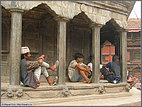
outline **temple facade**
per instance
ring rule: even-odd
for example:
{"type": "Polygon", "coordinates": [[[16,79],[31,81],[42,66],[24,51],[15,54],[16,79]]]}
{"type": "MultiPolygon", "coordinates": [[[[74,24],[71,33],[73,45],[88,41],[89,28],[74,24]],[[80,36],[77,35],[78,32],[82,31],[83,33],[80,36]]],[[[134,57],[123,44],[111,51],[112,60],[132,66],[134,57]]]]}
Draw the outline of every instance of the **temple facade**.
{"type": "Polygon", "coordinates": [[[102,64],[102,55],[101,49],[106,41],[111,42],[115,47],[115,54],[120,57],[122,76],[122,82],[127,83],[127,30],[128,32],[127,24],[127,20],[130,13],[133,7],[135,2],[131,1],[1,1],[2,13],[2,55],[1,74],[4,79],[9,81],[10,85],[19,85],[20,81],[20,60],[21,46],[29,46],[32,55],[31,60],[35,60],[39,56],[42,54],[45,54],[47,62],[52,65],[58,59],[60,63],[59,68],[59,84],[65,84],[68,80],[67,71],[67,67],[69,63],[73,58],[73,53],[79,52],[84,55],[84,63],[88,63],[90,54],[92,56],[93,70],[93,83],[99,83],[100,62],[102,64]],[[9,77],[8,80],[4,78],[9,77]]]}
{"type": "Polygon", "coordinates": [[[141,33],[141,19],[137,18],[139,19],[135,18],[131,18],[129,19],[128,20],[128,30],[129,28],[127,35],[127,60],[128,58],[127,62],[128,61],[127,63],[129,72],[130,72],[130,74],[136,77],[140,80],[141,80],[141,37],[140,39],[141,35],[140,37],[141,33]]]}

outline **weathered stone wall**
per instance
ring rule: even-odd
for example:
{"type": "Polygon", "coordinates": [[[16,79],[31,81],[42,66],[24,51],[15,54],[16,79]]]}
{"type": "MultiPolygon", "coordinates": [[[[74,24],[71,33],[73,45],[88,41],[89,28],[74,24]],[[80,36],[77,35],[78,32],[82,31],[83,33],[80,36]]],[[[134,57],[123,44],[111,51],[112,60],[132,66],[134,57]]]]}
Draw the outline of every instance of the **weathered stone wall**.
{"type": "Polygon", "coordinates": [[[54,20],[50,20],[50,22],[46,22],[45,20],[42,20],[42,24],[40,20],[33,20],[35,19],[30,20],[22,19],[24,20],[23,23],[23,37],[22,46],[28,46],[30,49],[32,55],[30,59],[33,60],[34,60],[42,54],[43,54],[47,57],[45,57],[45,61],[49,63],[49,64],[53,64],[53,62],[55,62],[57,58],[57,51],[56,47],[57,43],[55,42],[57,42],[56,27],[56,22],[54,20]]]}
{"type": "Polygon", "coordinates": [[[1,76],[4,76],[4,80],[2,80],[2,82],[9,81],[9,80],[10,79],[5,77],[9,76],[10,72],[8,72],[8,68],[9,62],[8,64],[9,59],[9,55],[10,45],[10,28],[11,26],[10,17],[7,16],[7,14],[2,15],[7,17],[6,18],[2,18],[2,45],[1,56],[2,60],[1,67],[1,76]]]}
{"type": "Polygon", "coordinates": [[[34,8],[32,7],[36,7],[40,4],[43,3],[47,4],[48,7],[58,15],[61,16],[71,19],[76,15],[78,15],[82,11],[86,12],[85,13],[93,22],[101,24],[104,24],[112,18],[114,18],[119,25],[123,28],[127,28],[127,22],[126,22],[129,12],[129,8],[133,8],[130,6],[132,6],[134,2],[128,2],[128,0],[126,4],[126,2],[110,2],[112,1],[102,2],[103,1],[99,2],[81,2],[63,1],[17,1],[11,5],[11,2],[9,1],[2,1],[2,7],[3,5],[6,9],[10,9],[12,6],[21,8],[21,9],[28,10],[34,8]]]}

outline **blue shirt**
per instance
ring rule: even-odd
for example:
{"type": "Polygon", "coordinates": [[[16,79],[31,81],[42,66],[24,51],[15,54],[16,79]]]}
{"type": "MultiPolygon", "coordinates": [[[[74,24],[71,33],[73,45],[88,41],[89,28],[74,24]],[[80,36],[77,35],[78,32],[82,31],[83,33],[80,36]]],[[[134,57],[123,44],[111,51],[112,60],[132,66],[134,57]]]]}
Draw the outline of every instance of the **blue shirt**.
{"type": "Polygon", "coordinates": [[[106,67],[110,69],[112,68],[112,62],[110,62],[106,64],[106,67]]]}

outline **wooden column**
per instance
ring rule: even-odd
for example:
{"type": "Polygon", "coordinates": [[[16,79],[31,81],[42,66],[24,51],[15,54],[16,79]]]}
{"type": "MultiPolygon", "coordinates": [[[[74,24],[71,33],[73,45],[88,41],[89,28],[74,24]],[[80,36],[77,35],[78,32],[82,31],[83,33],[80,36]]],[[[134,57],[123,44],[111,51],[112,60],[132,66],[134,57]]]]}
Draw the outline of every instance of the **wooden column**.
{"type": "Polygon", "coordinates": [[[100,28],[103,26],[100,25],[92,24],[92,61],[93,67],[92,78],[92,82],[95,83],[99,83],[100,71],[100,28]]]}
{"type": "Polygon", "coordinates": [[[58,29],[57,36],[57,55],[59,62],[59,69],[58,73],[59,79],[58,84],[61,85],[65,85],[65,81],[66,71],[66,24],[68,20],[64,18],[58,17],[54,19],[57,20],[58,24],[57,31],[58,29]]]}
{"type": "Polygon", "coordinates": [[[11,37],[10,42],[10,60],[9,58],[10,62],[10,85],[19,85],[20,83],[20,69],[21,53],[21,47],[22,31],[22,14],[23,10],[17,9],[12,9],[10,10],[11,12],[11,35],[10,39],[11,37]]]}
{"type": "Polygon", "coordinates": [[[126,83],[127,81],[127,32],[125,31],[121,31],[120,34],[120,58],[121,64],[122,78],[122,82],[126,83]]]}

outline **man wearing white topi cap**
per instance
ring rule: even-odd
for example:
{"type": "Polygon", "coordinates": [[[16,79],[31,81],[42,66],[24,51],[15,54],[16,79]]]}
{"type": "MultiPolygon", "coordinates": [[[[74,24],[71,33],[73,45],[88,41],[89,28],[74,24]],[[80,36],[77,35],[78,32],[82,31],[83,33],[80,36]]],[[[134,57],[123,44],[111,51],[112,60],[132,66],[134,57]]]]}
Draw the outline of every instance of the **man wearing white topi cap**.
{"type": "Polygon", "coordinates": [[[44,62],[45,55],[41,55],[41,56],[37,58],[37,61],[28,61],[29,57],[31,57],[30,50],[29,48],[25,46],[26,47],[21,47],[21,67],[20,74],[21,80],[25,87],[26,86],[35,88],[39,86],[40,84],[39,80],[40,78],[41,72],[45,77],[46,79],[50,86],[51,85],[53,84],[53,81],[50,80],[48,73],[46,69],[51,69],[52,71],[56,71],[56,67],[58,66],[58,62],[56,60],[56,64],[52,66],[51,67],[48,63],[44,62]]]}

